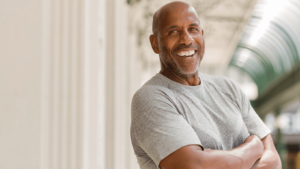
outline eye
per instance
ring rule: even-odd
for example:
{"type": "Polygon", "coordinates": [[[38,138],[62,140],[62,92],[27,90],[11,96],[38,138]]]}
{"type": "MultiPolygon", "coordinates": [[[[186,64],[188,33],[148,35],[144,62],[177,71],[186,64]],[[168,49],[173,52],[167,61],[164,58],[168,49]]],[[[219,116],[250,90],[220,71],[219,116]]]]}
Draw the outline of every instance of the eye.
{"type": "Polygon", "coordinates": [[[197,32],[198,32],[198,28],[192,28],[194,27],[190,28],[190,31],[197,32]]]}
{"type": "Polygon", "coordinates": [[[169,35],[173,35],[178,33],[180,31],[176,30],[171,30],[169,33],[169,35]]]}

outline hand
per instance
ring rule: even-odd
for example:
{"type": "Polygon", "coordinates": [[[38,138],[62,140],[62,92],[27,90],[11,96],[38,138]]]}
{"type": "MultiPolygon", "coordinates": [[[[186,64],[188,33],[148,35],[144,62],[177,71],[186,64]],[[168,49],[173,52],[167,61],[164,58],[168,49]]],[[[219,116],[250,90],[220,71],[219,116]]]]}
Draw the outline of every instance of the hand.
{"type": "Polygon", "coordinates": [[[263,146],[263,144],[261,140],[255,135],[251,135],[245,139],[244,143],[251,142],[253,140],[257,141],[257,142],[261,143],[262,148],[263,146]]]}
{"type": "Polygon", "coordinates": [[[240,145],[238,151],[236,151],[236,148],[230,150],[231,154],[241,158],[244,161],[242,169],[248,169],[252,167],[257,160],[262,157],[264,150],[264,146],[262,142],[258,137],[254,135],[250,135],[241,146],[240,145]]]}

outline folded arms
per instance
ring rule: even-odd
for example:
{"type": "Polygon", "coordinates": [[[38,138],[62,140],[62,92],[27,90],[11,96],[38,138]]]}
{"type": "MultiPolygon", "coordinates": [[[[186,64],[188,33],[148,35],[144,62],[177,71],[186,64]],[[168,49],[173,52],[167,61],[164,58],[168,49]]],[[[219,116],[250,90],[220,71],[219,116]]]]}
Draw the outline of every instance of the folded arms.
{"type": "Polygon", "coordinates": [[[217,169],[221,168],[226,169],[250,169],[251,167],[254,169],[277,169],[281,168],[281,163],[277,152],[274,146],[272,139],[270,135],[268,135],[264,138],[261,141],[257,136],[251,135],[245,141],[242,145],[231,150],[226,151],[220,150],[208,150],[202,151],[201,147],[197,145],[190,145],[183,147],[169,155],[160,162],[160,167],[163,169],[199,169],[203,168],[208,169],[217,169]]]}

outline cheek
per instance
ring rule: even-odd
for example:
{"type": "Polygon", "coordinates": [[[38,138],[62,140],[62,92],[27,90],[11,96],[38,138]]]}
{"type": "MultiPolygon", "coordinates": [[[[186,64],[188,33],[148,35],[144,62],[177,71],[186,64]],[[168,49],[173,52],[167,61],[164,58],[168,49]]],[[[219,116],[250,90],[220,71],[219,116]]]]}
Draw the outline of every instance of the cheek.
{"type": "Polygon", "coordinates": [[[197,42],[196,42],[200,47],[201,54],[203,54],[205,50],[205,42],[203,38],[201,38],[197,39],[197,42]]]}
{"type": "Polygon", "coordinates": [[[205,43],[204,39],[203,39],[201,47],[201,51],[202,55],[204,54],[205,50],[205,43]]]}
{"type": "Polygon", "coordinates": [[[172,53],[172,48],[166,45],[162,47],[162,52],[166,58],[167,57],[170,56],[172,53]]]}
{"type": "Polygon", "coordinates": [[[171,53],[173,47],[175,43],[176,42],[172,39],[168,39],[166,38],[164,42],[163,40],[163,46],[166,50],[167,51],[169,52],[167,53],[171,53]]]}
{"type": "Polygon", "coordinates": [[[162,51],[163,56],[166,56],[168,52],[167,48],[165,47],[167,46],[163,46],[161,51],[162,51]]]}

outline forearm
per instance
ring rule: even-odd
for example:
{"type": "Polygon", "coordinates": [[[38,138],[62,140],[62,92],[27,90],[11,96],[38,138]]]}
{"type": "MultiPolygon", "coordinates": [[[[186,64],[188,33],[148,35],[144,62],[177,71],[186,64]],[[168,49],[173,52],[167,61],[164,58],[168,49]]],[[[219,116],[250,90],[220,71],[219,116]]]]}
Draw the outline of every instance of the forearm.
{"type": "MultiPolygon", "coordinates": [[[[255,162],[262,156],[264,149],[263,145],[259,138],[255,136],[251,136],[246,139],[245,143],[233,149],[228,151],[216,150],[205,150],[206,153],[207,151],[206,159],[208,162],[207,166],[213,165],[224,164],[228,165],[230,169],[231,168],[248,169],[252,167],[255,162]]],[[[226,168],[223,165],[222,168],[226,168]]]]}
{"type": "Polygon", "coordinates": [[[244,144],[232,150],[224,151],[226,150],[208,150],[202,151],[199,145],[189,145],[181,148],[176,151],[165,158],[160,162],[160,167],[163,169],[183,169],[181,168],[190,169],[197,169],[201,168],[210,169],[250,169],[257,159],[259,159],[263,153],[263,145],[261,141],[255,136],[249,136],[246,140],[244,144]]]}
{"type": "Polygon", "coordinates": [[[207,149],[203,152],[199,152],[198,157],[199,161],[202,165],[203,168],[215,169],[216,168],[227,168],[234,169],[232,168],[243,169],[248,169],[262,156],[263,152],[263,145],[259,138],[255,136],[250,136],[250,137],[246,139],[245,143],[241,145],[240,146],[228,151],[220,150],[209,150],[207,149]]]}
{"type": "MultiPolygon", "coordinates": [[[[190,145],[181,148],[168,156],[160,162],[160,167],[163,169],[197,169],[201,168],[210,169],[244,169],[243,166],[243,160],[239,157],[237,155],[233,155],[233,152],[221,150],[208,150],[202,151],[202,150],[199,145],[190,145]]],[[[250,169],[250,166],[249,168],[246,169],[250,169]]]]}
{"type": "Polygon", "coordinates": [[[243,164],[243,160],[239,157],[234,155],[232,155],[232,153],[228,151],[218,150],[206,150],[203,152],[204,151],[199,151],[198,155],[198,159],[199,165],[194,165],[198,167],[194,167],[196,168],[214,169],[221,169],[219,168],[226,169],[242,169],[243,164]]]}

